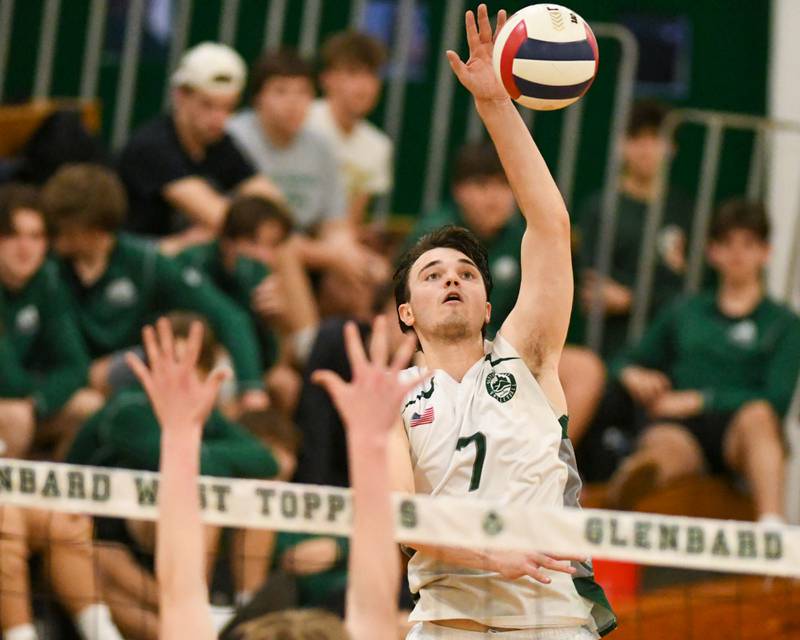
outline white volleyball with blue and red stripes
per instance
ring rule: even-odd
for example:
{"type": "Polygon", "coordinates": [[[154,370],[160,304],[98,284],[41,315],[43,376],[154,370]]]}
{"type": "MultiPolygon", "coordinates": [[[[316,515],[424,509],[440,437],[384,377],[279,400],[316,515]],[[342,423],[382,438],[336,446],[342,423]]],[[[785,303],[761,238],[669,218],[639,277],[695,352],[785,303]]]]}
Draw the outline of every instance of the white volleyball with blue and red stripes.
{"type": "Polygon", "coordinates": [[[520,104],[535,110],[552,110],[564,108],[578,100],[589,89],[597,72],[599,57],[596,40],[588,24],[575,12],[563,6],[551,4],[537,4],[522,9],[510,17],[497,35],[493,50],[493,64],[496,75],[511,97],[520,104]]]}

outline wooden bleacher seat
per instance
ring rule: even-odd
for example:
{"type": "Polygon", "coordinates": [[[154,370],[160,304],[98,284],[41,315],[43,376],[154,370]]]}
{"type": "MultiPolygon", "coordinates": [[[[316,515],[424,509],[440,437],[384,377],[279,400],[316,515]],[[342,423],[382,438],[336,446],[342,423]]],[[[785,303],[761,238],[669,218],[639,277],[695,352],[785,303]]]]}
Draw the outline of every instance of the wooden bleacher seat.
{"type": "Polygon", "coordinates": [[[54,100],[38,101],[15,105],[0,105],[0,158],[6,158],[13,157],[19,153],[30,138],[47,118],[59,109],[76,109],[81,112],[83,123],[90,132],[95,133],[99,131],[101,124],[101,113],[99,101],[84,101],[73,99],[58,99],[54,100]]]}
{"type": "MultiPolygon", "coordinates": [[[[634,511],[662,514],[751,521],[755,519],[755,509],[751,498],[737,490],[727,477],[719,476],[697,475],[683,478],[642,498],[635,506],[634,511]]],[[[599,484],[586,485],[581,501],[584,508],[609,508],[606,498],[606,486],[599,484]]]]}

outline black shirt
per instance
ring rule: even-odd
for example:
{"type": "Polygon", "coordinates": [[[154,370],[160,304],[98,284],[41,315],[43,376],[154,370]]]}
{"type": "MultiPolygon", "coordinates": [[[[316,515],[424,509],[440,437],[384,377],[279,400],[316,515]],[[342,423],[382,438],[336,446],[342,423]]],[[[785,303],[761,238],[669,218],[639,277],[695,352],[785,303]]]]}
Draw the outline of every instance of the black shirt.
{"type": "Polygon", "coordinates": [[[255,170],[237,149],[227,134],[206,149],[206,155],[199,163],[192,159],[181,145],[171,115],[162,115],[139,128],[118,157],[118,171],[127,190],[129,201],[128,229],[143,234],[163,236],[186,227],[187,219],[182,213],[175,211],[163,196],[163,190],[169,183],[188,177],[202,177],[223,194],[255,174],[255,170]]]}

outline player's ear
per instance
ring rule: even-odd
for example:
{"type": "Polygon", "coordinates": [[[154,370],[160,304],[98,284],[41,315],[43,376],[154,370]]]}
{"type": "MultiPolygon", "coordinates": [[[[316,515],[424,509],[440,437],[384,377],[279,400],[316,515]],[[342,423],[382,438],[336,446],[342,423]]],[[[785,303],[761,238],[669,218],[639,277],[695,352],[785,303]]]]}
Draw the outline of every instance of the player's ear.
{"type": "Polygon", "coordinates": [[[398,308],[398,314],[400,319],[402,323],[408,327],[412,327],[414,323],[414,316],[413,311],[410,304],[406,302],[399,305],[398,308]]]}
{"type": "Polygon", "coordinates": [[[491,318],[491,309],[492,311],[491,303],[487,301],[486,305],[485,316],[485,324],[489,325],[491,318]]]}

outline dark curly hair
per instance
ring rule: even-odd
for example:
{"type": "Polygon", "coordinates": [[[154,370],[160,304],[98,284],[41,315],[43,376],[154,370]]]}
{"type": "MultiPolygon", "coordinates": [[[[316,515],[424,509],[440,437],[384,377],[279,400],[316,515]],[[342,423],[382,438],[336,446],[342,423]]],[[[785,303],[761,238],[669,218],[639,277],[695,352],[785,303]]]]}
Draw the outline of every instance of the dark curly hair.
{"type": "MultiPolygon", "coordinates": [[[[482,277],[488,301],[493,287],[493,282],[488,263],[488,252],[474,233],[465,228],[453,225],[446,225],[423,236],[407,251],[400,258],[393,276],[394,291],[396,306],[406,303],[410,296],[408,280],[411,269],[415,262],[427,251],[437,248],[450,248],[461,252],[474,262],[482,277]]],[[[407,325],[400,318],[400,327],[405,332],[412,331],[411,327],[407,325]]]]}

